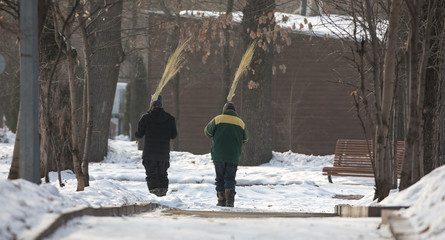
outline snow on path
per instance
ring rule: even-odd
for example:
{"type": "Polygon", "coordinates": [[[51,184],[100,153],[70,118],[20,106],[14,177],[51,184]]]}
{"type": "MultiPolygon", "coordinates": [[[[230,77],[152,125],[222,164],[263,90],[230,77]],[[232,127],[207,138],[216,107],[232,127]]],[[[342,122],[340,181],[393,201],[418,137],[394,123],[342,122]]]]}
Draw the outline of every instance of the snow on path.
{"type": "Polygon", "coordinates": [[[51,236],[48,240],[101,239],[129,239],[136,240],[143,239],[194,240],[225,239],[260,240],[311,239],[327,239],[336,240],[361,239],[365,240],[386,239],[393,239],[387,227],[379,229],[380,218],[365,218],[361,219],[343,218],[253,218],[198,218],[186,216],[165,216],[158,212],[143,214],[138,216],[119,218],[106,217],[102,218],[85,217],[74,220],[51,236]]]}

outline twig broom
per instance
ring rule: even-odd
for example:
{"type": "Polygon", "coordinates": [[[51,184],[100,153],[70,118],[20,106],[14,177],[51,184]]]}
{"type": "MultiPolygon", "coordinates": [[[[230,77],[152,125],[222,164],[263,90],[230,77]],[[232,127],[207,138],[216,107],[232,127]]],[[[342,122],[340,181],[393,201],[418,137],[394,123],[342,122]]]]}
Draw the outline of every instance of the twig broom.
{"type": "Polygon", "coordinates": [[[242,75],[243,74],[247,71],[247,67],[251,62],[254,52],[256,44],[256,41],[253,41],[249,47],[247,49],[241,60],[240,64],[235,74],[234,79],[232,83],[232,85],[227,97],[227,102],[231,101],[235,94],[235,90],[240,79],[242,75]]]}
{"type": "Polygon", "coordinates": [[[186,47],[190,40],[190,38],[179,44],[175,50],[171,55],[168,60],[163,74],[161,79],[157,87],[155,92],[152,96],[150,107],[151,110],[152,106],[153,102],[157,100],[162,90],[169,80],[175,76],[180,69],[181,69],[185,62],[185,54],[183,50],[186,47]]]}

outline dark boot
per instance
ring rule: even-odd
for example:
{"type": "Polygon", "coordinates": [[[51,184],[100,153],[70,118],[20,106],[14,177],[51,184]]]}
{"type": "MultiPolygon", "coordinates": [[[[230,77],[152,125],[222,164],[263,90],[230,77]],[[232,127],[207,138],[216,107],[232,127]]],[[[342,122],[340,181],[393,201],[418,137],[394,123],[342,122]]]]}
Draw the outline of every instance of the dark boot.
{"type": "Polygon", "coordinates": [[[236,193],[234,189],[225,189],[226,208],[227,207],[234,207],[234,201],[235,195],[236,193]]]}
{"type": "Polygon", "coordinates": [[[226,206],[225,193],[226,192],[217,192],[217,196],[218,200],[217,206],[220,206],[224,207],[226,206]]]}
{"type": "Polygon", "coordinates": [[[167,196],[166,195],[168,191],[168,188],[160,188],[159,191],[159,197],[167,196]]]}
{"type": "Polygon", "coordinates": [[[149,189],[149,192],[159,197],[160,195],[160,189],[159,188],[155,188],[153,189],[149,189]]]}

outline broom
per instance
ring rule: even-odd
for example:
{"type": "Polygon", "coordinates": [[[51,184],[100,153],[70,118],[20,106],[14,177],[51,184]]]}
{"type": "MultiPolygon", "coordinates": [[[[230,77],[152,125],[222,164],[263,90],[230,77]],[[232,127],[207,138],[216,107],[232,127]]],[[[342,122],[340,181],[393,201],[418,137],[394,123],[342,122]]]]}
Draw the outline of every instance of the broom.
{"type": "Polygon", "coordinates": [[[163,74],[161,79],[157,87],[155,92],[152,96],[150,107],[150,109],[152,108],[153,102],[157,100],[162,90],[169,80],[175,76],[180,69],[181,69],[185,62],[185,54],[183,51],[186,46],[189,42],[190,38],[179,44],[175,50],[168,60],[163,74]]]}
{"type": "Polygon", "coordinates": [[[235,74],[233,82],[230,90],[227,97],[227,102],[231,102],[231,101],[235,94],[234,93],[240,78],[241,78],[242,73],[243,74],[247,71],[247,67],[251,62],[254,52],[256,44],[256,41],[253,41],[249,47],[247,49],[241,60],[240,64],[235,74]]]}

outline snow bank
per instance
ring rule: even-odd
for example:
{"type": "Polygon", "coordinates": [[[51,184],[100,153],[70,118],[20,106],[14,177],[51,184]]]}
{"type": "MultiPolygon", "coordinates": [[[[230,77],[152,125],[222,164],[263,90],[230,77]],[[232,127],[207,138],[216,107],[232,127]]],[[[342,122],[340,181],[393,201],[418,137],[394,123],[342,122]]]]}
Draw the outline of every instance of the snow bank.
{"type": "Polygon", "coordinates": [[[56,187],[47,184],[37,185],[24,180],[19,179],[14,181],[6,180],[0,180],[0,207],[1,211],[0,218],[0,239],[15,239],[23,232],[37,225],[44,220],[44,214],[61,213],[63,209],[74,207],[75,206],[70,204],[70,200],[59,193],[56,187]]]}
{"type": "Polygon", "coordinates": [[[421,179],[415,184],[401,192],[395,193],[389,196],[380,203],[381,205],[390,206],[412,206],[408,209],[399,211],[399,214],[407,218],[412,222],[416,232],[420,233],[421,239],[445,239],[445,216],[444,212],[445,206],[445,185],[443,181],[445,178],[445,166],[436,169],[421,179]]]}
{"type": "Polygon", "coordinates": [[[333,164],[332,163],[335,155],[321,156],[307,155],[294,153],[291,151],[286,152],[282,153],[277,152],[273,152],[273,156],[270,162],[261,166],[273,166],[277,167],[296,166],[301,166],[322,167],[333,164]]]}

